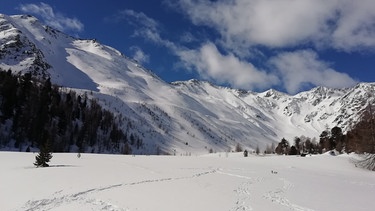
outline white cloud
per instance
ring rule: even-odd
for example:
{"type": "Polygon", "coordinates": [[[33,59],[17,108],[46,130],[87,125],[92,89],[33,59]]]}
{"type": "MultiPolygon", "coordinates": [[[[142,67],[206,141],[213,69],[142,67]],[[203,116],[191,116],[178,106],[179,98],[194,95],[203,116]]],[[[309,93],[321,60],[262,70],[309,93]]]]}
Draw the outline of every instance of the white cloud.
{"type": "Polygon", "coordinates": [[[329,64],[319,60],[318,56],[315,51],[307,50],[300,50],[302,51],[290,52],[285,52],[278,55],[270,59],[269,63],[273,66],[280,76],[283,84],[288,93],[294,94],[301,90],[306,85],[322,86],[336,88],[349,87],[354,85],[358,82],[353,79],[347,74],[338,72],[333,69],[329,67],[329,64]]]}
{"type": "Polygon", "coordinates": [[[371,0],[259,0],[233,0],[217,1],[195,0],[179,0],[177,1],[169,1],[169,5],[176,8],[176,10],[186,13],[193,23],[214,28],[221,34],[223,42],[228,49],[246,48],[259,45],[269,47],[291,47],[307,43],[349,51],[361,48],[375,48],[375,1],[371,0]]]}
{"type": "Polygon", "coordinates": [[[43,3],[39,3],[41,4],[21,4],[19,7],[20,10],[27,13],[36,15],[41,16],[46,24],[61,31],[66,31],[70,30],[79,32],[83,30],[84,26],[78,19],[74,18],[69,18],[60,13],[55,13],[50,5],[43,3]]]}
{"type": "Polygon", "coordinates": [[[337,27],[332,34],[332,40],[335,47],[346,51],[359,50],[366,48],[375,48],[375,1],[371,0],[358,0],[356,1],[345,1],[340,10],[336,23],[337,27]]]}
{"type": "Polygon", "coordinates": [[[224,55],[220,53],[216,46],[212,43],[203,44],[199,50],[181,50],[177,53],[186,67],[197,71],[203,78],[221,83],[227,83],[236,88],[250,89],[258,88],[262,89],[267,88],[278,83],[278,79],[273,75],[266,73],[265,71],[259,70],[251,64],[245,61],[242,61],[232,54],[224,55]]]}
{"type": "Polygon", "coordinates": [[[131,49],[129,50],[133,51],[134,55],[133,53],[133,59],[141,63],[142,64],[148,63],[149,61],[149,55],[146,54],[142,49],[137,46],[133,46],[129,48],[131,49]]]}

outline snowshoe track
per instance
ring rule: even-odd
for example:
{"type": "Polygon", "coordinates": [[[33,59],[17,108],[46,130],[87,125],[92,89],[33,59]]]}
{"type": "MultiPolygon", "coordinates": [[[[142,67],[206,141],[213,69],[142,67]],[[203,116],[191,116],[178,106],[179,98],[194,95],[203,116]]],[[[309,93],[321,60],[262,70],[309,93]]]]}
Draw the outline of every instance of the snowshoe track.
{"type": "Polygon", "coordinates": [[[119,207],[111,203],[104,201],[100,199],[94,198],[89,197],[90,194],[124,186],[131,186],[144,184],[148,183],[152,183],[170,181],[176,180],[191,179],[215,173],[218,171],[216,170],[210,170],[191,175],[186,177],[167,178],[144,180],[135,182],[111,185],[106,187],[94,188],[72,194],[65,195],[59,196],[62,191],[54,192],[55,197],[50,199],[30,200],[25,203],[25,205],[18,211],[38,211],[51,210],[54,208],[76,203],[85,204],[89,207],[92,207],[92,210],[97,210],[120,211],[130,211],[130,210],[119,207]]]}

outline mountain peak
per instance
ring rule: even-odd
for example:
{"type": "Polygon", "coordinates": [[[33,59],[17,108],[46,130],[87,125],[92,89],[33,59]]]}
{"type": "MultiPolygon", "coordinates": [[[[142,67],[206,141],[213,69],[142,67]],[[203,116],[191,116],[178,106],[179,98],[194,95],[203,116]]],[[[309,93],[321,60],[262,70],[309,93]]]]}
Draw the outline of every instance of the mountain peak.
{"type": "Polygon", "coordinates": [[[278,91],[274,89],[269,89],[269,90],[262,93],[263,94],[265,95],[263,96],[267,98],[271,97],[275,99],[278,99],[282,97],[289,96],[288,94],[278,91]]]}

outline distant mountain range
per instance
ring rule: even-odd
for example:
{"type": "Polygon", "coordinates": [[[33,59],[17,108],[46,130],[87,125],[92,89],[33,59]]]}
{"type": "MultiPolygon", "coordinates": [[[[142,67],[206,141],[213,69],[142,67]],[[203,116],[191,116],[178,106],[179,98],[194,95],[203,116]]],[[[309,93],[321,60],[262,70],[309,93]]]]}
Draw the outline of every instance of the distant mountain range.
{"type": "Polygon", "coordinates": [[[0,67],[5,70],[11,69],[14,74],[23,74],[29,72],[35,77],[42,79],[50,78],[52,83],[75,91],[82,94],[86,92],[90,98],[96,98],[101,105],[115,115],[125,116],[128,124],[132,124],[132,133],[136,133],[143,139],[144,147],[136,153],[149,153],[154,154],[157,149],[167,153],[206,153],[210,150],[221,151],[233,150],[237,143],[248,149],[260,148],[264,150],[266,146],[280,141],[283,137],[291,141],[296,136],[318,137],[323,130],[337,126],[346,131],[358,120],[361,113],[368,103],[374,101],[375,83],[362,83],[352,88],[340,89],[317,87],[309,91],[299,93],[293,96],[273,90],[258,93],[218,86],[202,81],[194,80],[167,83],[135,61],[123,55],[114,48],[101,44],[95,40],[77,39],[52,28],[41,24],[35,17],[26,15],[0,15],[0,67]]]}

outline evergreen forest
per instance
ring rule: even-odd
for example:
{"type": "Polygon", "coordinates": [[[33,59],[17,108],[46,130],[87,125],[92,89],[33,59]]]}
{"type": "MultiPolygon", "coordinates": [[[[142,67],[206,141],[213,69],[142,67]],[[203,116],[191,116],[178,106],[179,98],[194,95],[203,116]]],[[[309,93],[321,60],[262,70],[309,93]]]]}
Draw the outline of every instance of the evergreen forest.
{"type": "MultiPolygon", "coordinates": [[[[0,148],[6,148],[17,149],[20,151],[29,151],[42,146],[48,142],[53,152],[91,152],[100,153],[104,152],[130,154],[132,151],[132,147],[127,140],[132,139],[139,139],[136,134],[128,134],[121,129],[121,117],[115,117],[110,111],[104,110],[95,99],[89,99],[86,94],[78,94],[74,91],[52,85],[50,79],[43,81],[37,80],[32,77],[31,73],[27,73],[23,75],[14,75],[11,70],[6,71],[0,70],[0,148]]],[[[142,140],[135,140],[138,144],[137,149],[142,140]]]]}

